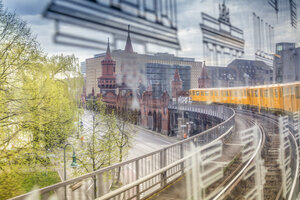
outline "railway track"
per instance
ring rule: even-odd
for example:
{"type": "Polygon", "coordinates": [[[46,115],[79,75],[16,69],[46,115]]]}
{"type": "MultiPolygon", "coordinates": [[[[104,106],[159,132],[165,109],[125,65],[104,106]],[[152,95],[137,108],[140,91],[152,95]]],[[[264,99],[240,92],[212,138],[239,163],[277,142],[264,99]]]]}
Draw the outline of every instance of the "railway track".
{"type": "Polygon", "coordinates": [[[282,188],[282,177],[280,166],[278,162],[279,158],[280,140],[279,129],[279,125],[277,117],[272,115],[264,114],[259,114],[243,110],[244,111],[237,111],[237,113],[242,113],[246,114],[257,122],[260,127],[261,131],[263,131],[265,136],[265,143],[262,149],[261,154],[262,159],[264,159],[264,166],[266,170],[265,177],[264,176],[265,182],[263,186],[263,200],[275,200],[281,198],[282,188]]]}
{"type": "MultiPolygon", "coordinates": [[[[244,119],[252,124],[257,123],[259,127],[262,140],[257,148],[257,153],[259,153],[264,160],[264,165],[266,172],[264,178],[265,182],[263,186],[263,199],[268,200],[274,200],[282,198],[282,175],[279,162],[279,152],[280,144],[279,125],[278,120],[276,116],[261,114],[254,113],[247,111],[236,111],[237,115],[238,114],[246,115],[244,119]]],[[[253,177],[249,177],[245,180],[242,178],[245,176],[248,169],[254,161],[250,159],[244,166],[241,170],[226,186],[214,199],[245,199],[245,194],[253,188],[255,179],[253,177]]]]}
{"type": "MultiPolygon", "coordinates": [[[[247,178],[249,179],[243,180],[243,179],[249,169],[255,161],[254,159],[257,155],[261,153],[265,142],[265,134],[263,129],[259,125],[260,138],[258,144],[258,145],[250,159],[244,163],[242,163],[242,167],[236,175],[232,177],[231,181],[226,184],[223,189],[218,195],[213,198],[214,200],[221,199],[246,199],[242,197],[247,193],[248,190],[252,189],[254,185],[253,182],[254,182],[253,177],[247,178]]],[[[255,120],[246,116],[241,113],[240,112],[240,117],[246,122],[248,123],[248,127],[250,127],[254,125],[255,124],[255,120]]]]}
{"type": "MultiPolygon", "coordinates": [[[[206,190],[206,194],[208,195],[208,200],[211,196],[212,199],[213,195],[212,197],[214,191],[219,191],[227,185],[239,172],[243,167],[246,164],[242,162],[241,155],[240,153],[237,153],[233,160],[227,165],[225,171],[224,169],[224,174],[223,178],[209,186],[206,190]]],[[[236,118],[239,118],[247,128],[249,128],[254,125],[254,121],[246,119],[241,115],[236,115],[236,118]]],[[[230,139],[232,138],[228,138],[228,142],[230,142],[230,139]]],[[[227,141],[223,142],[226,143],[227,143],[227,141]]]]}

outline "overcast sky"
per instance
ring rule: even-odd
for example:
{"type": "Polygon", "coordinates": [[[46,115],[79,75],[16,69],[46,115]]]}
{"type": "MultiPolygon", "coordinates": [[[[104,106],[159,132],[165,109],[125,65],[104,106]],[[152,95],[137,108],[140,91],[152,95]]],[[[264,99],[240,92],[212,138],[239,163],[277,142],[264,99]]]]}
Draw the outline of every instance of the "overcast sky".
{"type": "MultiPolygon", "coordinates": [[[[52,20],[44,19],[41,15],[50,0],[2,0],[5,7],[6,7],[11,11],[15,11],[22,19],[26,21],[31,28],[33,34],[37,35],[37,38],[45,52],[46,52],[50,55],[59,53],[70,54],[75,54],[81,62],[86,58],[91,57],[97,53],[101,53],[99,51],[72,47],[54,44],[52,38],[54,31],[54,24],[52,20]]],[[[300,42],[300,21],[298,18],[298,29],[291,28],[290,23],[289,13],[287,9],[282,9],[278,16],[276,16],[275,11],[268,5],[267,0],[227,0],[226,3],[230,10],[230,17],[232,25],[236,26],[244,30],[246,34],[252,27],[248,19],[253,11],[266,20],[267,22],[275,27],[275,42],[300,42]]],[[[202,36],[199,24],[201,21],[201,12],[204,12],[217,18],[219,14],[218,4],[224,1],[221,0],[177,0],[178,20],[178,35],[182,49],[178,53],[179,56],[183,56],[196,58],[198,60],[203,60],[202,53],[202,36]]],[[[297,15],[300,19],[300,0],[295,0],[297,4],[297,15]]],[[[245,43],[252,45],[251,41],[245,33],[245,43]]],[[[289,0],[281,0],[281,2],[287,1],[289,0]]]]}

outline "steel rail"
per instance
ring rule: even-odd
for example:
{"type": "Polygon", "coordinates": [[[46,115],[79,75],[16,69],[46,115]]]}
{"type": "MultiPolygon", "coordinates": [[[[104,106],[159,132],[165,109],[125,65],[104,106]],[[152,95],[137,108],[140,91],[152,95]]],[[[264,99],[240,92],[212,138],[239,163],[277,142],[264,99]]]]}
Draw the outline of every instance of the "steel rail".
{"type": "Polygon", "coordinates": [[[242,169],[233,179],[229,184],[225,186],[223,190],[214,197],[213,200],[216,200],[223,196],[227,191],[237,180],[237,179],[241,177],[245,171],[253,161],[258,152],[260,152],[263,147],[264,134],[265,134],[262,128],[258,125],[260,130],[261,136],[259,141],[258,146],[256,150],[246,164],[242,169]]]}
{"type": "MultiPolygon", "coordinates": [[[[296,187],[298,176],[297,174],[299,174],[299,162],[300,164],[299,157],[299,152],[296,152],[296,169],[295,174],[292,185],[291,190],[289,192],[288,200],[292,200],[294,191],[296,187]]],[[[260,114],[254,114],[257,116],[261,117],[265,117],[272,121],[273,121],[274,124],[279,125],[279,122],[272,116],[274,115],[260,114]]],[[[296,147],[298,147],[295,136],[292,134],[290,130],[288,130],[289,135],[291,136],[292,140],[294,143],[296,147]]],[[[239,109],[237,113],[242,112],[240,113],[245,113],[245,110],[242,111],[240,110],[239,109]]],[[[278,197],[282,191],[282,186],[279,192],[278,193],[278,197]]],[[[296,150],[299,148],[295,148],[296,150]]]]}
{"type": "MultiPolygon", "coordinates": [[[[299,170],[299,155],[298,150],[296,153],[297,160],[296,161],[296,169],[295,174],[294,178],[295,177],[293,181],[292,187],[289,194],[288,200],[292,200],[294,191],[295,190],[298,178],[299,170]]],[[[297,150],[298,148],[298,147],[295,136],[289,131],[287,132],[289,132],[296,147],[295,149],[297,150]]]]}

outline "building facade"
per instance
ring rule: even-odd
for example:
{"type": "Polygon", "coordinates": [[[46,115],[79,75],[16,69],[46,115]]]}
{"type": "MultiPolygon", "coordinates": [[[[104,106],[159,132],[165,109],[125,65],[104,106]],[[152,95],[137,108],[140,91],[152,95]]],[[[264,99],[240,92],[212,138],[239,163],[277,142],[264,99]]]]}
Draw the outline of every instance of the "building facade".
{"type": "Polygon", "coordinates": [[[116,66],[118,65],[118,61],[113,59],[109,44],[99,67],[97,68],[101,68],[101,74],[97,79],[97,88],[92,87],[92,93],[89,95],[101,97],[102,101],[106,103],[107,108],[116,110],[118,112],[126,113],[135,112],[138,116],[138,123],[142,126],[149,129],[166,134],[169,134],[169,119],[168,104],[170,100],[170,97],[176,97],[181,94],[184,90],[188,91],[190,89],[191,71],[191,66],[184,66],[158,63],[152,62],[141,65],[141,63],[136,61],[137,54],[133,51],[129,33],[128,36],[125,47],[125,48],[125,49],[119,58],[119,64],[120,68],[116,71],[116,66]]]}
{"type": "Polygon", "coordinates": [[[206,61],[208,65],[215,66],[224,66],[233,59],[243,57],[244,53],[244,46],[243,31],[236,27],[231,24],[229,14],[229,10],[226,6],[224,1],[222,4],[219,4],[219,18],[215,18],[205,13],[201,12],[202,19],[202,23],[200,23],[200,27],[202,32],[203,56],[206,61]]]}
{"type": "Polygon", "coordinates": [[[274,74],[276,83],[285,83],[289,82],[298,81],[300,80],[300,47],[296,47],[296,43],[277,43],[276,46],[276,53],[274,57],[274,74]]]}
{"type": "Polygon", "coordinates": [[[199,88],[209,88],[228,87],[251,86],[269,84],[273,83],[273,71],[271,67],[266,64],[262,61],[253,60],[235,59],[226,67],[210,66],[203,67],[201,74],[198,80],[198,84],[199,88]]]}

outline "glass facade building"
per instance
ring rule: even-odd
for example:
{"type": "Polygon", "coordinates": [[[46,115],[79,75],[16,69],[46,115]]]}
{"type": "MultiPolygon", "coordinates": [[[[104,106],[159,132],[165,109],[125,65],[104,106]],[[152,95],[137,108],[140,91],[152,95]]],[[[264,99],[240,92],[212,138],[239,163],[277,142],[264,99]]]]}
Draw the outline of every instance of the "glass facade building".
{"type": "Polygon", "coordinates": [[[191,76],[191,66],[173,65],[154,63],[147,63],[146,66],[146,75],[147,85],[152,87],[154,97],[159,98],[162,94],[163,91],[167,91],[170,96],[172,94],[172,90],[171,83],[174,78],[175,70],[178,69],[183,85],[183,89],[184,91],[188,91],[191,87],[191,82],[190,84],[191,76]]]}

